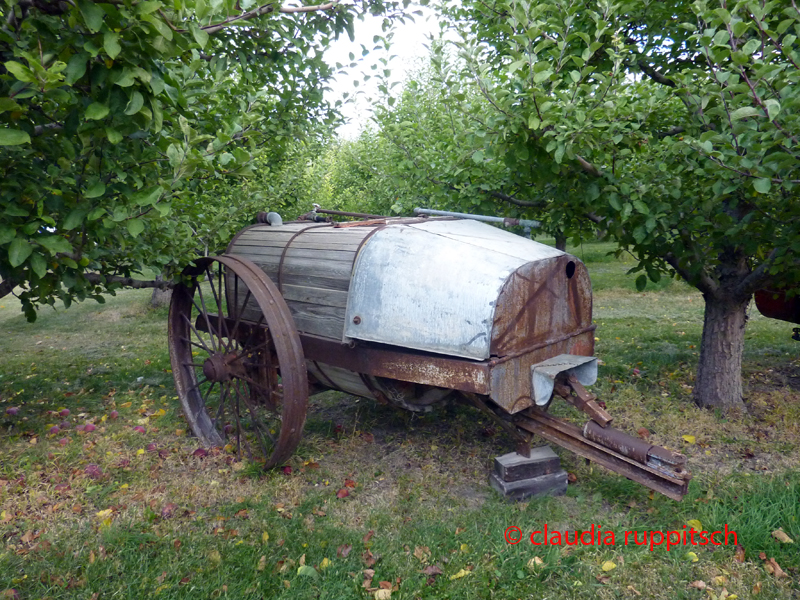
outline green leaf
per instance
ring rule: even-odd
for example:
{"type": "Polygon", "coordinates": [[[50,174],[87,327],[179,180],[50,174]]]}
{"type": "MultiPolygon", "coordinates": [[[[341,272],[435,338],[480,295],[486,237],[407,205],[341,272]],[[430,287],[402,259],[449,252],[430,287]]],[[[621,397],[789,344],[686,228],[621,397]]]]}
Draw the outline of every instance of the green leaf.
{"type": "Polygon", "coordinates": [[[775,99],[769,99],[765,101],[768,112],[769,117],[772,121],[777,117],[780,112],[781,108],[780,102],[775,99]]]}
{"type": "Polygon", "coordinates": [[[98,5],[91,1],[87,0],[83,0],[78,2],[79,7],[88,28],[93,32],[99,32],[103,24],[103,19],[105,15],[105,11],[98,5]]]}
{"type": "Polygon", "coordinates": [[[63,237],[56,235],[54,235],[38,238],[34,240],[52,252],[55,253],[59,252],[64,253],[71,253],[73,249],[71,244],[63,237]]]}
{"type": "Polygon", "coordinates": [[[31,140],[29,134],[21,130],[4,128],[0,128],[0,146],[12,146],[30,143],[31,140]]]}
{"type": "Polygon", "coordinates": [[[0,225],[0,245],[6,244],[12,240],[16,237],[16,230],[8,226],[0,225]]]}
{"type": "Polygon", "coordinates": [[[90,185],[88,189],[84,192],[84,197],[88,199],[102,196],[105,192],[105,184],[101,180],[97,180],[97,181],[90,185]]]}
{"type": "Polygon", "coordinates": [[[557,164],[561,164],[563,157],[565,153],[565,146],[563,143],[559,143],[556,150],[554,154],[554,159],[557,164]]]}
{"type": "Polygon", "coordinates": [[[17,79],[24,82],[35,82],[36,78],[32,70],[17,61],[9,61],[4,63],[5,68],[17,79]]]}
{"type": "Polygon", "coordinates": [[[131,116],[139,112],[142,107],[144,103],[144,99],[141,93],[137,91],[134,91],[126,108],[124,112],[127,115],[131,116]]]}
{"type": "Polygon", "coordinates": [[[62,229],[69,231],[75,228],[82,223],[87,214],[88,211],[84,209],[75,209],[71,211],[64,221],[62,225],[62,229]]]}
{"type": "Polygon", "coordinates": [[[298,575],[301,575],[313,578],[314,579],[319,579],[319,573],[312,566],[306,565],[301,565],[297,571],[298,575]]]}
{"type": "Polygon", "coordinates": [[[730,117],[732,121],[750,117],[758,116],[764,114],[761,110],[754,107],[743,107],[736,110],[731,113],[730,117]]]}
{"type": "Polygon", "coordinates": [[[208,41],[209,37],[208,33],[193,24],[190,25],[190,30],[195,40],[200,46],[201,48],[205,48],[208,41]]]}
{"type": "Polygon", "coordinates": [[[29,211],[17,205],[10,205],[4,210],[4,215],[14,217],[29,217],[29,211]]]}
{"type": "Polygon", "coordinates": [[[105,128],[106,135],[108,139],[112,144],[116,144],[122,141],[123,137],[121,133],[114,129],[109,127],[105,128]]]}
{"type": "Polygon", "coordinates": [[[33,272],[41,279],[46,275],[47,271],[47,262],[41,254],[37,253],[33,253],[30,258],[30,266],[33,272]]]}
{"type": "Polygon", "coordinates": [[[109,111],[109,107],[103,104],[96,102],[94,102],[87,107],[85,114],[85,118],[88,120],[99,120],[104,118],[108,115],[109,111]]]}
{"type": "Polygon", "coordinates": [[[10,98],[5,97],[0,99],[0,113],[10,111],[14,111],[21,110],[20,106],[17,102],[10,98]]]}
{"type": "Polygon", "coordinates": [[[552,75],[553,71],[549,69],[539,72],[534,75],[533,79],[535,83],[539,83],[548,79],[552,75]]]}
{"type": "Polygon", "coordinates": [[[141,219],[135,218],[127,221],[126,224],[128,231],[132,237],[136,237],[145,229],[144,223],[141,219]]]}
{"type": "Polygon", "coordinates": [[[9,262],[12,267],[17,267],[25,261],[32,252],[32,248],[28,241],[20,238],[16,238],[10,243],[8,254],[9,262]]]}
{"type": "Polygon", "coordinates": [[[744,46],[741,51],[747,55],[751,55],[757,49],[761,47],[761,39],[750,39],[744,46]]]}
{"type": "Polygon", "coordinates": [[[113,60],[118,56],[121,50],[121,46],[119,42],[119,34],[112,32],[106,32],[104,35],[103,46],[108,56],[113,60]]]}
{"type": "Polygon", "coordinates": [[[117,79],[114,83],[121,87],[129,87],[135,84],[135,74],[131,69],[125,68],[117,79]]]}
{"type": "Polygon", "coordinates": [[[87,67],[88,54],[83,52],[74,55],[70,58],[65,71],[65,81],[68,85],[72,85],[85,75],[87,67]]]}
{"type": "Polygon", "coordinates": [[[477,150],[477,151],[473,153],[472,158],[473,162],[477,164],[481,164],[483,162],[484,158],[484,154],[483,150],[477,150]]]}
{"type": "Polygon", "coordinates": [[[130,197],[132,202],[139,206],[146,206],[155,204],[158,200],[161,194],[162,190],[160,186],[155,186],[137,193],[130,197]]]}
{"type": "Polygon", "coordinates": [[[635,283],[637,291],[642,292],[645,288],[647,284],[647,276],[644,274],[642,274],[637,277],[635,283]]]}
{"type": "Polygon", "coordinates": [[[753,186],[756,191],[760,193],[765,194],[769,192],[771,188],[772,183],[769,178],[759,178],[754,181],[753,186]]]}

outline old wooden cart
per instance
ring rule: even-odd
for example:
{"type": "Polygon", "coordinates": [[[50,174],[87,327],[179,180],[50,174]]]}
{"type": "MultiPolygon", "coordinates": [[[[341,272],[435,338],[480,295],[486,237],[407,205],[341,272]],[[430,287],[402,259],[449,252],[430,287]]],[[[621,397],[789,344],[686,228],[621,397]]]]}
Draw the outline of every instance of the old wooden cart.
{"type": "Polygon", "coordinates": [[[535,434],[677,500],[684,496],[690,475],[684,468],[685,457],[610,427],[611,417],[586,387],[596,380],[590,278],[583,264],[575,257],[498,228],[471,220],[448,218],[374,218],[345,222],[320,222],[316,212],[305,220],[286,224],[263,213],[260,222],[237,233],[224,255],[200,259],[184,273],[187,282],[175,288],[169,318],[171,361],[179,397],[193,432],[207,445],[233,444],[240,452],[262,454],[267,467],[279,466],[291,456],[301,438],[309,393],[332,388],[420,412],[456,394],[496,419],[517,441],[517,452],[526,453],[535,434]],[[552,417],[546,411],[554,395],[567,400],[590,418],[582,428],[552,417]]]}

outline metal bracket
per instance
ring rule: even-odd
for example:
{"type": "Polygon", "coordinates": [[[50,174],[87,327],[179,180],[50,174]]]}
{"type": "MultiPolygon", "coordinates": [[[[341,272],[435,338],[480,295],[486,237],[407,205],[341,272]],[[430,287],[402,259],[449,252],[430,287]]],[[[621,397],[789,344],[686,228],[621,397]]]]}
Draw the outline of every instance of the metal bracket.
{"type": "Polygon", "coordinates": [[[534,401],[537,406],[545,406],[549,403],[554,391],[556,377],[561,373],[565,373],[569,376],[574,376],[578,383],[585,386],[594,384],[597,379],[597,357],[589,357],[563,354],[531,366],[532,387],[534,401]]]}
{"type": "Polygon", "coordinates": [[[613,417],[604,409],[605,405],[597,402],[597,396],[587,391],[572,374],[560,373],[555,384],[555,393],[580,410],[587,414],[591,419],[602,427],[606,427],[613,421],[613,417]]]}

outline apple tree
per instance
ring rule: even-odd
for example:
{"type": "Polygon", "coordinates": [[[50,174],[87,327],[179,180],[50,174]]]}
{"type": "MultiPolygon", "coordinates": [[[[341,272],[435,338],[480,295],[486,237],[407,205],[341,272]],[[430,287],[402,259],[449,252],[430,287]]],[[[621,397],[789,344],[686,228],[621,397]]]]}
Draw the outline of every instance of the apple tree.
{"type": "Polygon", "coordinates": [[[214,219],[231,219],[237,205],[212,192],[214,184],[251,175],[254,155],[263,156],[259,167],[282,164],[291,147],[313,127],[329,127],[337,120],[337,111],[323,100],[324,85],[334,72],[324,59],[325,48],[342,32],[353,36],[354,22],[365,13],[398,16],[403,4],[369,0],[345,6],[334,2],[314,5],[259,3],[248,0],[34,0],[3,0],[0,11],[0,296],[21,285],[19,295],[28,318],[35,318],[35,305],[92,297],[102,301],[102,294],[120,285],[166,286],[169,282],[137,281],[130,278],[144,267],[175,272],[206,246],[196,232],[214,219]]]}
{"type": "MultiPolygon", "coordinates": [[[[800,132],[800,44],[800,12],[793,2],[715,1],[678,2],[547,0],[531,3],[526,0],[466,1],[449,7],[453,31],[460,36],[455,57],[440,49],[434,59],[445,65],[438,80],[449,109],[461,114],[449,148],[491,174],[506,168],[512,176],[506,182],[532,203],[546,195],[558,201],[539,203],[536,211],[596,223],[639,259],[639,287],[666,274],[676,274],[703,293],[705,318],[694,397],[698,405],[726,410],[744,408],[741,368],[747,307],[755,290],[796,285],[800,276],[796,254],[800,247],[800,204],[796,200],[800,174],[798,139],[800,132]]],[[[410,156],[423,157],[432,145],[414,134],[415,122],[397,117],[383,128],[397,140],[414,140],[416,146],[398,145],[410,156]]],[[[413,169],[449,186],[461,173],[418,159],[413,169]]]]}

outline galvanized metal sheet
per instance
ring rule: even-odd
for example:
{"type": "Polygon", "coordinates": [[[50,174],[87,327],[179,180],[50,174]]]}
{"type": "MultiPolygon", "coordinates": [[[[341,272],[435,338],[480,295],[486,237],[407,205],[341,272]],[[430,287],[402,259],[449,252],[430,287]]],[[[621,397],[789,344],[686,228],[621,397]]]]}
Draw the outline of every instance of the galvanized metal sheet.
{"type": "Polygon", "coordinates": [[[591,357],[562,354],[548,360],[531,366],[532,387],[536,404],[543,407],[549,402],[553,392],[555,380],[560,373],[565,372],[575,376],[580,384],[585,386],[595,384],[598,370],[596,357],[591,357]]]}
{"type": "Polygon", "coordinates": [[[410,224],[409,227],[441,236],[445,238],[466,243],[476,247],[522,259],[524,263],[543,259],[561,256],[565,253],[550,246],[545,245],[496,227],[472,220],[437,220],[421,223],[410,224]]]}
{"type": "Polygon", "coordinates": [[[563,254],[559,251],[494,227],[473,221],[451,220],[416,224],[387,226],[371,237],[357,257],[352,278],[345,321],[345,337],[474,359],[489,358],[494,309],[500,291],[511,273],[525,263],[563,254]]]}

